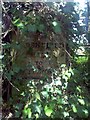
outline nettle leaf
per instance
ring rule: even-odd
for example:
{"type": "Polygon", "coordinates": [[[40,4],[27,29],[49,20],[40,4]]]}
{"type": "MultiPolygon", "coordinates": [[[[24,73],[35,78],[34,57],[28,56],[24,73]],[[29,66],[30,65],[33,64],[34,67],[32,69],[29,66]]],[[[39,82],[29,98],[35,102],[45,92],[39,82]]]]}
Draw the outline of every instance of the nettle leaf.
{"type": "Polygon", "coordinates": [[[49,117],[51,116],[51,114],[53,111],[51,108],[47,107],[47,104],[44,109],[46,115],[49,117]]]}

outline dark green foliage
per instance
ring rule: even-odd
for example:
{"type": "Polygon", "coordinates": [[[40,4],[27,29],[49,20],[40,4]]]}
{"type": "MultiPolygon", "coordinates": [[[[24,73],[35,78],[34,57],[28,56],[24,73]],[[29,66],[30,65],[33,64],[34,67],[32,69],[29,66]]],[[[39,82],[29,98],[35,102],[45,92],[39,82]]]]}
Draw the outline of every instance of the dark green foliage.
{"type": "MultiPolygon", "coordinates": [[[[70,120],[71,117],[75,120],[81,119],[83,120],[87,119],[90,115],[90,99],[89,95],[90,89],[89,90],[90,84],[89,80],[90,76],[89,70],[90,58],[88,50],[86,48],[84,55],[77,55],[77,51],[80,47],[81,36],[83,35],[83,31],[82,27],[78,24],[79,17],[78,12],[74,10],[75,3],[66,3],[64,7],[59,3],[57,3],[60,11],[57,10],[53,3],[50,7],[47,5],[51,3],[15,3],[7,2],[3,5],[7,11],[8,16],[11,18],[11,24],[8,30],[12,30],[12,35],[10,39],[11,42],[7,43],[6,41],[2,41],[3,43],[3,48],[4,56],[2,60],[3,66],[3,83],[8,80],[8,84],[12,87],[11,92],[13,93],[9,94],[7,91],[9,88],[9,86],[3,86],[3,95],[5,90],[9,99],[8,100],[3,96],[3,116],[5,117],[6,107],[8,108],[7,117],[11,112],[13,118],[28,119],[55,119],[70,120]],[[61,44],[63,51],[66,51],[66,55],[68,60],[68,64],[58,64],[58,54],[57,50],[54,57],[52,52],[57,48],[53,49],[50,45],[50,53],[46,53],[43,55],[39,53],[44,51],[42,41],[46,42],[47,38],[49,43],[57,42],[61,44]],[[51,66],[47,68],[43,69],[42,61],[38,61],[41,63],[37,63],[37,67],[33,62],[35,57],[40,57],[48,60],[51,66]],[[38,44],[36,45],[40,47],[33,47],[32,42],[38,44]],[[42,76],[37,77],[38,72],[42,76]],[[66,48],[62,46],[66,43],[66,48]],[[35,76],[28,76],[32,74],[35,76]],[[56,62],[55,67],[53,64],[56,62]]],[[[7,14],[5,12],[3,9],[3,16],[7,14]]]]}

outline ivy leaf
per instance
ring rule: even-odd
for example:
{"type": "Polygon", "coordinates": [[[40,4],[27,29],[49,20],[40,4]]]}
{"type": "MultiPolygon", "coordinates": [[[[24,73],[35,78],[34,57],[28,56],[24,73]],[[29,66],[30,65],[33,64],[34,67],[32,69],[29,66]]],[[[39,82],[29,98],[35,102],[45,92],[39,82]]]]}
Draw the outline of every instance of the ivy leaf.
{"type": "Polygon", "coordinates": [[[35,25],[31,24],[29,25],[28,26],[28,31],[35,32],[36,32],[37,29],[35,24],[33,24],[35,25]]]}
{"type": "Polygon", "coordinates": [[[13,72],[18,73],[20,71],[20,67],[14,66],[13,67],[13,72]]]}
{"type": "Polygon", "coordinates": [[[72,105],[72,109],[74,113],[77,113],[77,109],[75,105],[73,103],[72,105]]]}
{"type": "Polygon", "coordinates": [[[85,105],[85,101],[82,99],[78,99],[79,103],[83,105],[85,105]]]}
{"type": "Polygon", "coordinates": [[[51,23],[54,25],[52,26],[57,26],[59,24],[55,21],[51,23]]]}
{"type": "Polygon", "coordinates": [[[36,92],[35,97],[39,100],[41,101],[40,96],[38,92],[36,92]]]}
{"type": "Polygon", "coordinates": [[[40,32],[44,31],[44,25],[42,24],[41,23],[38,27],[38,29],[40,32]]]}
{"type": "Polygon", "coordinates": [[[68,71],[67,70],[65,74],[69,79],[71,77],[71,73],[68,71]]]}
{"type": "Polygon", "coordinates": [[[67,112],[63,112],[64,116],[65,117],[69,116],[69,113],[67,112]]]}
{"type": "Polygon", "coordinates": [[[78,110],[77,108],[78,112],[77,113],[79,117],[83,118],[87,118],[89,114],[88,110],[84,108],[86,107],[84,106],[78,106],[78,110]]]}
{"type": "Polygon", "coordinates": [[[86,117],[88,117],[89,113],[87,109],[84,109],[83,111],[86,117]]]}
{"type": "Polygon", "coordinates": [[[0,59],[2,59],[4,56],[5,55],[0,55],[0,59]]]}
{"type": "Polygon", "coordinates": [[[61,28],[60,23],[59,23],[55,21],[53,23],[52,21],[53,27],[53,29],[55,33],[60,33],[61,32],[61,28]]]}
{"type": "Polygon", "coordinates": [[[21,22],[19,18],[17,19],[12,23],[15,25],[19,28],[24,28],[24,24],[21,22]]]}
{"type": "Polygon", "coordinates": [[[14,22],[13,20],[13,24],[17,25],[20,21],[19,17],[18,20],[17,18],[14,22]]]}
{"type": "Polygon", "coordinates": [[[21,28],[25,28],[24,27],[23,23],[19,23],[17,26],[17,27],[21,28]]]}
{"type": "Polygon", "coordinates": [[[51,114],[53,111],[51,108],[47,107],[47,104],[44,109],[46,115],[49,117],[51,116],[51,114]]]}
{"type": "Polygon", "coordinates": [[[11,80],[11,74],[7,72],[6,73],[6,77],[9,79],[7,80],[11,80]]]}
{"type": "Polygon", "coordinates": [[[23,111],[23,115],[26,116],[27,116],[27,111],[26,107],[23,111]]]}
{"type": "Polygon", "coordinates": [[[40,115],[41,111],[40,106],[35,105],[37,106],[35,106],[35,111],[39,113],[40,115]]]}
{"type": "Polygon", "coordinates": [[[44,97],[48,98],[49,96],[48,92],[46,91],[42,91],[41,93],[44,97]]]}
{"type": "Polygon", "coordinates": [[[28,118],[31,118],[31,115],[32,113],[30,108],[28,108],[27,111],[28,118]]]}
{"type": "Polygon", "coordinates": [[[20,112],[15,110],[15,117],[20,117],[20,112]]]}

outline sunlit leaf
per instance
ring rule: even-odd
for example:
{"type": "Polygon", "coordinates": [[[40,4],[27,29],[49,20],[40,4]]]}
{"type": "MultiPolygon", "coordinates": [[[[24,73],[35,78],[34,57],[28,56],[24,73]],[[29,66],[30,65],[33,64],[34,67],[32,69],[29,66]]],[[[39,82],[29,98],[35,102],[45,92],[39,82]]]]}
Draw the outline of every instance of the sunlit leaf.
{"type": "Polygon", "coordinates": [[[39,118],[39,114],[37,112],[35,115],[36,119],[39,118]]]}
{"type": "Polygon", "coordinates": [[[37,92],[36,91],[35,95],[38,100],[41,100],[40,97],[39,93],[37,92]]]}
{"type": "Polygon", "coordinates": [[[77,113],[77,109],[75,105],[73,104],[72,103],[72,108],[74,113],[77,113]]]}
{"type": "Polygon", "coordinates": [[[24,109],[23,112],[24,115],[27,115],[27,109],[24,109]]]}
{"type": "Polygon", "coordinates": [[[85,109],[85,106],[78,106],[77,112],[78,111],[77,113],[79,117],[86,118],[88,117],[89,113],[87,109],[85,109]]]}
{"type": "Polygon", "coordinates": [[[83,105],[85,105],[85,101],[82,99],[78,99],[79,103],[83,105]]]}
{"type": "Polygon", "coordinates": [[[64,116],[65,117],[69,116],[69,113],[67,112],[63,112],[64,116]]]}
{"type": "Polygon", "coordinates": [[[17,27],[21,28],[25,28],[24,27],[23,23],[19,23],[17,26],[17,27]]]}
{"type": "Polygon", "coordinates": [[[67,66],[65,65],[67,64],[62,64],[61,66],[62,68],[67,66]]]}
{"type": "Polygon", "coordinates": [[[53,27],[53,29],[55,33],[60,33],[61,32],[61,28],[60,23],[59,23],[55,21],[53,23],[52,21],[53,27]]]}
{"type": "Polygon", "coordinates": [[[81,89],[79,85],[76,89],[81,93],[81,89]]]}
{"type": "Polygon", "coordinates": [[[41,93],[44,97],[48,98],[49,96],[48,92],[46,91],[42,91],[41,93]]]}
{"type": "Polygon", "coordinates": [[[2,59],[4,56],[5,55],[0,55],[0,59],[2,59]]]}
{"type": "Polygon", "coordinates": [[[71,73],[68,71],[66,71],[65,76],[66,74],[69,79],[71,77],[71,73]]]}
{"type": "Polygon", "coordinates": [[[86,117],[88,117],[89,113],[87,109],[84,109],[83,112],[84,112],[86,117]]]}
{"type": "Polygon", "coordinates": [[[41,113],[41,109],[40,106],[36,105],[35,107],[35,111],[39,113],[40,114],[41,113]]]}
{"type": "Polygon", "coordinates": [[[31,118],[31,115],[32,113],[30,108],[28,108],[27,111],[28,118],[31,118]]]}
{"type": "Polygon", "coordinates": [[[50,114],[54,111],[52,109],[46,106],[45,106],[44,110],[46,115],[49,117],[52,115],[50,114]]]}
{"type": "Polygon", "coordinates": [[[52,26],[57,26],[59,24],[55,21],[51,23],[54,25],[52,26]]]}

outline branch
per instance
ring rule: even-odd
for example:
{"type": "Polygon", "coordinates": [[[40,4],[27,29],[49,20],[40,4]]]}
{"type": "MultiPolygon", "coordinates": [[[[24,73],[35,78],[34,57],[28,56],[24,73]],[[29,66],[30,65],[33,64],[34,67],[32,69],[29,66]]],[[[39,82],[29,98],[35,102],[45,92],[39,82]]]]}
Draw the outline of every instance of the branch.
{"type": "Polygon", "coordinates": [[[15,86],[14,86],[12,82],[10,82],[7,78],[8,81],[11,85],[13,87],[19,92],[20,90],[15,86]]]}
{"type": "Polygon", "coordinates": [[[11,85],[18,91],[21,91],[15,86],[8,80],[11,85]]]}

